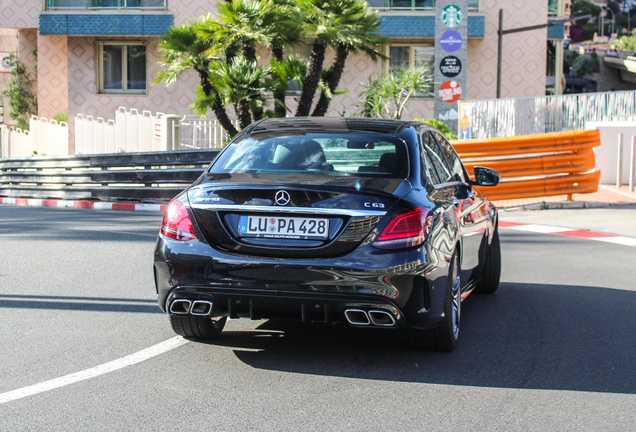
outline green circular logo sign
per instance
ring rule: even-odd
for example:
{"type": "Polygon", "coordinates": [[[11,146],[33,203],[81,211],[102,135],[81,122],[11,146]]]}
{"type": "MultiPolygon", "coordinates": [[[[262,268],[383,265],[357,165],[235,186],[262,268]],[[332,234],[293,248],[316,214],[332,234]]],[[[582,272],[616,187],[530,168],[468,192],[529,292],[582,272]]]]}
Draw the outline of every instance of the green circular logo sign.
{"type": "Polygon", "coordinates": [[[461,22],[463,15],[460,7],[453,5],[448,5],[442,9],[440,17],[443,23],[448,27],[452,28],[458,26],[461,22]]]}

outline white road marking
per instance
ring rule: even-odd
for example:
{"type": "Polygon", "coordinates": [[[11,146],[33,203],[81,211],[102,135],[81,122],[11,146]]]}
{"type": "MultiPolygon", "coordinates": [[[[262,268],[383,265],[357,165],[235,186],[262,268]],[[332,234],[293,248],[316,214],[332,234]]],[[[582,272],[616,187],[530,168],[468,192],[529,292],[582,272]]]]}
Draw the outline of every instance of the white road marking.
{"type": "Polygon", "coordinates": [[[540,233],[546,233],[546,234],[558,232],[573,231],[574,229],[558,227],[549,226],[545,225],[538,225],[531,224],[527,225],[513,226],[506,228],[512,229],[540,233]]]}
{"type": "Polygon", "coordinates": [[[130,366],[144,361],[179,347],[190,341],[177,336],[158,344],[119,359],[114,360],[85,370],[47,381],[0,394],[0,404],[2,404],[48,391],[92,378],[130,366]]]}
{"type": "Polygon", "coordinates": [[[619,236],[615,237],[594,237],[589,239],[593,240],[600,241],[617,244],[631,246],[636,246],[636,238],[624,237],[619,236]]]}

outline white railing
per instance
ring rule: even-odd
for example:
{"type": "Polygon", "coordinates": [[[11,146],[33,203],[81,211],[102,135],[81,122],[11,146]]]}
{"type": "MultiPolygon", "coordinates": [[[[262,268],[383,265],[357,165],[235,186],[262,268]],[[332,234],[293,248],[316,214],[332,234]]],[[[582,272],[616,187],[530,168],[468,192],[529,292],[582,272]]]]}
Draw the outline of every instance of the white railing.
{"type": "Polygon", "coordinates": [[[622,92],[589,93],[531,98],[481,100],[470,101],[471,125],[472,138],[489,138],[585,129],[586,123],[590,122],[601,121],[608,118],[632,116],[636,115],[636,91],[626,91],[622,92]]]}
{"type": "MultiPolygon", "coordinates": [[[[182,117],[170,114],[159,113],[153,114],[145,110],[140,113],[136,108],[128,110],[124,107],[119,107],[115,114],[115,119],[96,118],[79,114],[75,117],[75,154],[94,154],[128,152],[141,152],[173,150],[221,148],[228,139],[227,133],[216,119],[186,115],[182,117]]],[[[233,122],[238,128],[238,121],[233,122]]]]}
{"type": "Polygon", "coordinates": [[[69,139],[67,123],[32,116],[29,121],[29,131],[23,130],[18,128],[2,126],[1,137],[0,157],[4,158],[11,157],[48,156],[64,156],[69,155],[68,146],[69,139]]]}
{"type": "Polygon", "coordinates": [[[161,137],[156,135],[156,125],[161,123],[161,118],[166,114],[158,113],[153,116],[151,112],[145,110],[141,113],[136,109],[127,110],[123,107],[119,107],[115,114],[115,119],[105,119],[100,117],[86,116],[78,114],[75,119],[75,154],[95,154],[125,152],[145,152],[161,150],[161,137]]]}
{"type": "MultiPolygon", "coordinates": [[[[189,116],[184,116],[180,121],[179,125],[180,129],[180,149],[195,149],[218,148],[222,147],[224,143],[228,140],[227,132],[221,126],[217,119],[209,119],[205,117],[189,116]]],[[[238,129],[238,121],[233,122],[238,129]]]]}

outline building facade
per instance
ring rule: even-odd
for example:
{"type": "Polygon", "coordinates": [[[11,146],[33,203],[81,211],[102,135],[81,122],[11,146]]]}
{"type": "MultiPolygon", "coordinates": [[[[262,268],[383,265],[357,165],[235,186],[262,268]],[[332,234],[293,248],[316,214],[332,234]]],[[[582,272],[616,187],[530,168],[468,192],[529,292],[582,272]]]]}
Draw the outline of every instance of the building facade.
{"type": "MultiPolygon", "coordinates": [[[[181,115],[192,114],[189,109],[197,82],[195,74],[184,74],[177,85],[172,87],[151,84],[160,67],[158,63],[160,37],[172,24],[180,24],[208,13],[215,14],[216,2],[207,0],[23,0],[0,0],[0,27],[14,45],[3,49],[16,51],[21,61],[32,68],[35,58],[31,51],[37,47],[37,68],[39,116],[49,118],[61,113],[68,113],[72,147],[73,120],[77,114],[113,119],[118,106],[181,115]]],[[[349,57],[340,87],[348,89],[348,93],[336,96],[327,115],[354,115],[363,83],[401,65],[414,65],[426,61],[434,51],[434,0],[370,0],[369,4],[384,17],[380,31],[391,39],[385,51],[391,60],[375,63],[365,57],[349,57]]],[[[463,99],[487,99],[496,97],[496,90],[499,8],[505,12],[504,29],[546,24],[549,14],[558,17],[564,13],[550,14],[548,10],[554,0],[533,1],[521,0],[469,0],[467,86],[463,99]]],[[[547,39],[563,39],[563,25],[554,27],[503,36],[502,97],[531,97],[544,95],[546,86],[547,39]]],[[[417,97],[411,100],[403,118],[433,117],[433,98],[417,97]]],[[[267,50],[261,48],[258,53],[264,61],[269,57],[267,50]]],[[[295,109],[295,101],[290,96],[289,107],[295,109]]],[[[559,7],[564,0],[557,0],[559,7]]]]}

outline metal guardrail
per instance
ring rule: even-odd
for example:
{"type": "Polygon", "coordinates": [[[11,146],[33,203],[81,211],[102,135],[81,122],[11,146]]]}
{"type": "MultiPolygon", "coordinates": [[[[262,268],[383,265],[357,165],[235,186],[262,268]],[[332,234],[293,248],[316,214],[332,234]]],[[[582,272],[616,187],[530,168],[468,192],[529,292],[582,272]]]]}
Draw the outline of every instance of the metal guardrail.
{"type": "Polygon", "coordinates": [[[600,178],[600,171],[594,171],[595,159],[593,148],[601,145],[599,130],[586,130],[491,139],[479,140],[453,141],[453,145],[470,173],[476,165],[488,166],[498,171],[502,178],[498,186],[490,188],[484,188],[483,193],[493,200],[512,199],[564,195],[570,199],[573,193],[592,193],[597,191],[600,178]]]}
{"type": "MultiPolygon", "coordinates": [[[[199,177],[204,169],[218,154],[220,150],[210,149],[143,153],[124,153],[59,157],[33,157],[0,159],[0,197],[23,198],[114,200],[125,200],[143,202],[167,202],[199,177]]],[[[593,148],[601,144],[599,131],[593,130],[482,140],[455,141],[453,144],[470,172],[475,165],[486,165],[498,170],[503,181],[496,187],[484,191],[492,199],[505,199],[596,192],[598,187],[600,171],[593,171],[595,163],[593,148]]]]}
{"type": "Polygon", "coordinates": [[[80,199],[111,201],[122,200],[145,202],[165,202],[170,200],[200,176],[204,169],[218,154],[218,150],[190,150],[178,151],[143,153],[127,153],[57,157],[36,157],[0,159],[0,196],[15,198],[80,199]]]}

